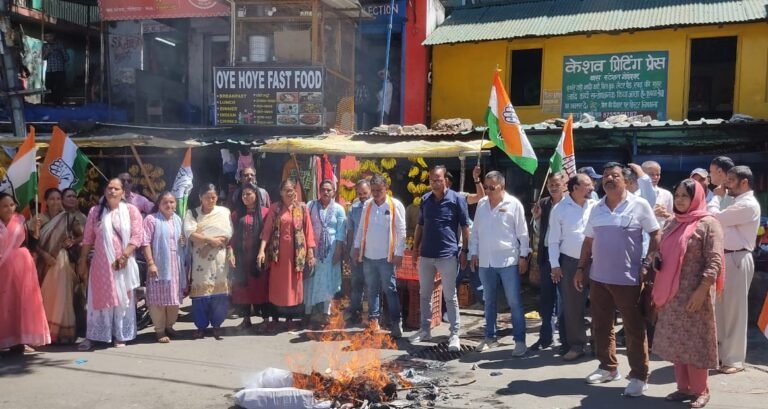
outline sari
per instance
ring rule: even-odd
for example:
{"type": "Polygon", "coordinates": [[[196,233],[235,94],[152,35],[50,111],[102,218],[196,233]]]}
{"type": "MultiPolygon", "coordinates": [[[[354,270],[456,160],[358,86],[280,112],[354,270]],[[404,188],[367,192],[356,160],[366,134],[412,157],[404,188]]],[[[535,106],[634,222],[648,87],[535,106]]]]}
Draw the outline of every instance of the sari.
{"type": "Polygon", "coordinates": [[[15,214],[11,218],[8,224],[0,222],[0,349],[26,344],[33,346],[45,345],[51,342],[50,331],[48,326],[33,258],[27,249],[23,246],[26,234],[24,219],[21,215],[15,214]]]}
{"type": "Polygon", "coordinates": [[[51,336],[53,342],[74,342],[76,329],[76,315],[74,305],[75,284],[78,278],[75,272],[74,260],[69,259],[71,252],[62,246],[66,240],[82,237],[86,220],[86,216],[78,211],[72,212],[63,212],[51,219],[41,230],[38,246],[56,259],[56,263],[49,268],[40,256],[38,262],[38,271],[40,271],[40,263],[46,269],[41,287],[42,296],[51,336]]]}

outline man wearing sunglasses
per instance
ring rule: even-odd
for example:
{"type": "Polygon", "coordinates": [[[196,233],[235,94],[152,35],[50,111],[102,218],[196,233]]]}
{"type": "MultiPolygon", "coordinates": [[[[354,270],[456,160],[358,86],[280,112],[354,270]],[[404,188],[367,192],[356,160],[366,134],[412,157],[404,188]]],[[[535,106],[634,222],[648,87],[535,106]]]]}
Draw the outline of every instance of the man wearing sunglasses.
{"type": "Polygon", "coordinates": [[[469,243],[472,268],[478,271],[484,288],[485,306],[485,338],[478,348],[479,352],[498,346],[496,335],[496,294],[498,282],[500,282],[511,310],[515,347],[512,355],[518,357],[526,353],[527,347],[525,342],[526,328],[520,289],[521,285],[520,275],[527,270],[528,262],[527,258],[530,252],[528,230],[523,207],[520,201],[505,191],[505,178],[499,171],[491,171],[485,177],[485,197],[478,203],[469,243]]]}

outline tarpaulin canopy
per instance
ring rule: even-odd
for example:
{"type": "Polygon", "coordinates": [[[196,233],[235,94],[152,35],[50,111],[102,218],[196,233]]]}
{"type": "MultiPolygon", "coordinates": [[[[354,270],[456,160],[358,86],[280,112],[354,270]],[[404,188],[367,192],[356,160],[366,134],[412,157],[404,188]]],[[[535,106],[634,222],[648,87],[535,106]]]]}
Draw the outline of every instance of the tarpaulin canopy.
{"type": "MultiPolygon", "coordinates": [[[[253,149],[258,152],[300,154],[315,154],[352,155],[358,157],[409,157],[418,156],[427,158],[448,157],[457,157],[470,154],[477,154],[481,147],[481,139],[467,140],[424,140],[411,137],[407,140],[402,137],[364,137],[357,135],[340,135],[330,134],[308,139],[283,139],[267,140],[265,144],[253,149]]],[[[493,143],[485,139],[483,143],[482,149],[489,149],[493,147],[493,143]]]]}

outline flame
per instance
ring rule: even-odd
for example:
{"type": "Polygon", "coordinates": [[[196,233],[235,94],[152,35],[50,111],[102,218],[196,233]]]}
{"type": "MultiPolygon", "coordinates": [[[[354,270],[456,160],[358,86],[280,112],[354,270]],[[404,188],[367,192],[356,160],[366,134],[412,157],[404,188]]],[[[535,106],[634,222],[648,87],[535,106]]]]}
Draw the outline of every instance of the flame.
{"type": "Polygon", "coordinates": [[[372,392],[381,393],[385,386],[394,382],[404,386],[410,386],[406,380],[398,376],[399,369],[396,365],[383,362],[380,349],[397,349],[397,344],[390,335],[369,326],[362,331],[346,331],[344,318],[335,300],[332,305],[329,323],[322,332],[308,333],[309,338],[318,341],[311,355],[297,355],[288,357],[288,367],[294,374],[294,387],[314,391],[317,399],[332,399],[347,402],[362,398],[361,394],[372,392]],[[308,375],[304,375],[308,368],[312,372],[308,375]]]}

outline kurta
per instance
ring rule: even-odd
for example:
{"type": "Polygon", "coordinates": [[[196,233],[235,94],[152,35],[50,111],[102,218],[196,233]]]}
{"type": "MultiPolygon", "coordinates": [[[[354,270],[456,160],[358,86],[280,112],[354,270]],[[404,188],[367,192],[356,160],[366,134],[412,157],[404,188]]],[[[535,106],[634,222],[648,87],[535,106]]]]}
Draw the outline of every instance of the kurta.
{"type": "Polygon", "coordinates": [[[37,346],[51,343],[50,333],[44,309],[34,261],[30,253],[23,245],[25,238],[25,229],[24,218],[20,215],[13,215],[7,226],[0,221],[0,350],[22,344],[37,346]]]}
{"type": "Polygon", "coordinates": [[[226,207],[216,206],[207,214],[203,214],[201,207],[196,208],[197,217],[193,216],[192,211],[187,212],[184,223],[184,231],[187,238],[192,247],[192,258],[190,292],[190,298],[229,294],[228,270],[226,258],[226,247],[215,249],[207,245],[198,245],[189,240],[191,234],[197,232],[207,237],[221,237],[232,238],[232,227],[230,217],[230,212],[226,207]]]}
{"type": "MultiPolygon", "coordinates": [[[[654,341],[653,352],[665,360],[675,363],[691,365],[701,368],[716,368],[718,364],[718,352],[714,310],[715,290],[714,284],[710,287],[709,295],[699,311],[692,313],[686,312],[686,305],[704,277],[708,277],[714,282],[721,269],[723,249],[723,232],[719,223],[711,217],[705,217],[699,221],[695,231],[690,237],[682,264],[678,291],[658,312],[654,341]]],[[[676,226],[677,222],[673,221],[664,230],[669,231],[676,226]]]]}
{"type": "MultiPolygon", "coordinates": [[[[292,215],[288,207],[280,203],[273,203],[268,212],[262,232],[261,239],[269,243],[275,223],[279,223],[278,229],[279,237],[279,254],[278,261],[271,260],[267,256],[267,262],[269,266],[269,287],[268,296],[271,303],[279,307],[294,307],[303,303],[304,297],[303,270],[296,270],[295,265],[294,232],[292,215]],[[278,215],[278,208],[282,209],[278,215]]],[[[308,250],[316,247],[315,240],[308,211],[305,208],[302,225],[305,236],[305,246],[308,250]]]]}
{"type": "MultiPolygon", "coordinates": [[[[115,273],[109,262],[104,245],[103,230],[101,226],[101,206],[97,205],[91,208],[87,218],[83,241],[83,245],[93,246],[94,253],[89,272],[87,300],[87,327],[86,336],[89,340],[105,342],[110,342],[114,339],[121,342],[133,339],[136,335],[136,319],[134,295],[132,289],[128,295],[129,301],[126,306],[120,306],[115,280],[115,273]]],[[[130,219],[130,232],[129,243],[122,244],[118,230],[121,225],[118,209],[111,212],[112,223],[115,231],[112,235],[112,245],[116,255],[122,254],[126,245],[133,244],[138,250],[142,243],[143,239],[142,217],[138,209],[134,205],[126,204],[130,219]]]]}
{"type": "MultiPolygon", "coordinates": [[[[267,272],[262,270],[257,264],[257,258],[261,240],[261,231],[254,231],[252,227],[254,222],[255,210],[242,216],[235,212],[231,213],[234,230],[234,236],[242,238],[242,242],[236,242],[230,243],[235,255],[237,271],[232,285],[232,303],[241,305],[264,304],[268,302],[269,276],[267,272]]],[[[262,207],[259,217],[263,219],[269,212],[268,208],[262,207]]]]}
{"type": "Polygon", "coordinates": [[[346,231],[345,227],[346,219],[344,208],[335,202],[324,208],[319,201],[311,201],[308,206],[317,245],[315,252],[316,263],[313,275],[305,279],[305,307],[309,308],[318,303],[331,301],[335,294],[341,290],[341,262],[333,265],[333,258],[337,245],[344,245],[346,231]],[[322,248],[321,244],[322,240],[323,230],[327,231],[328,250],[325,255],[321,254],[322,248]]]}
{"type": "MultiPolygon", "coordinates": [[[[158,277],[152,278],[147,275],[146,284],[146,290],[147,304],[157,306],[171,306],[180,305],[183,299],[183,291],[186,284],[185,273],[181,271],[181,267],[179,261],[179,247],[180,237],[176,236],[174,225],[173,218],[166,220],[160,220],[153,215],[148,215],[144,221],[144,229],[143,246],[152,246],[152,242],[158,239],[155,235],[156,227],[158,223],[165,223],[170,234],[168,246],[170,251],[169,262],[169,280],[162,280],[162,272],[158,272],[158,277]]],[[[153,257],[157,260],[157,255],[153,253],[153,257]]]]}

